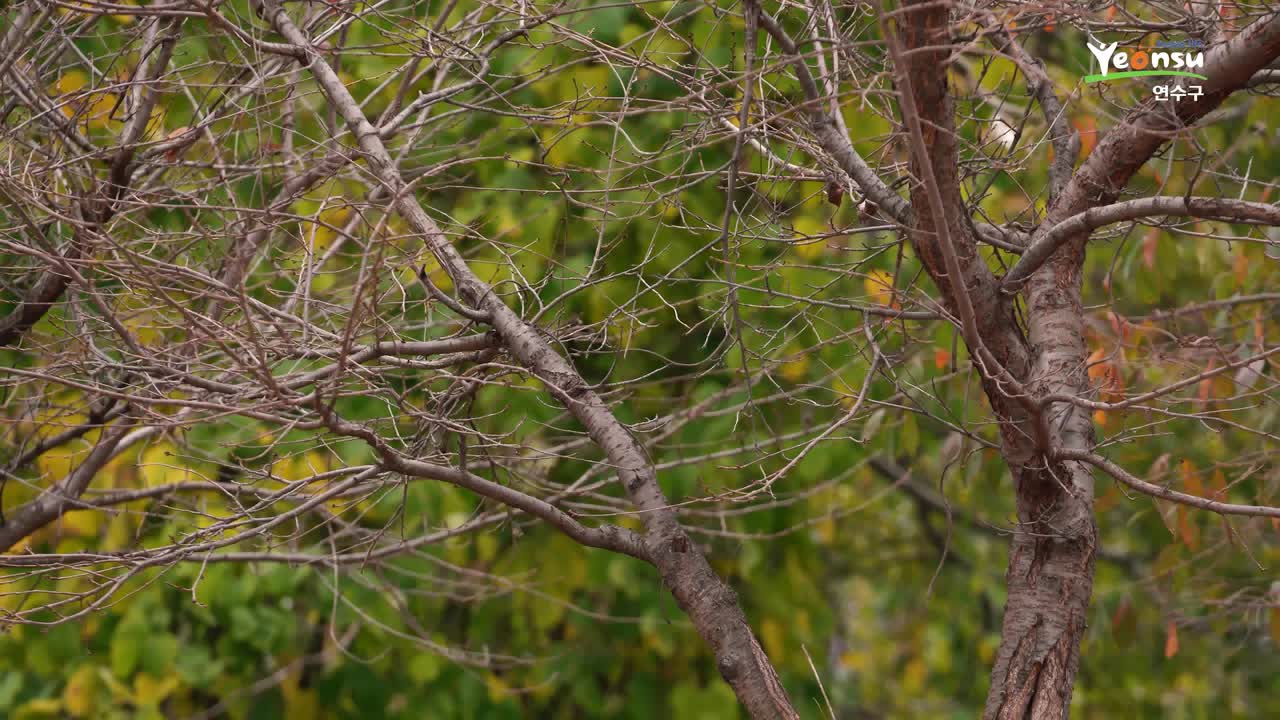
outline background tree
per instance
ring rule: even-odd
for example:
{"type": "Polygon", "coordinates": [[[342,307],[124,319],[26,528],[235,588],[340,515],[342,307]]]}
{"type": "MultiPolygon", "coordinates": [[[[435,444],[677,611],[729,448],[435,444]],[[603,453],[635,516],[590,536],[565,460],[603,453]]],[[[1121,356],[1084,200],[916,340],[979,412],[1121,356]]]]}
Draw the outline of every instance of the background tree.
{"type": "Polygon", "coordinates": [[[167,2],[143,4],[30,0],[6,8],[0,57],[4,416],[0,652],[17,671],[0,678],[0,708],[15,717],[393,717],[916,716],[1057,717],[1270,715],[1280,603],[1264,569],[1276,559],[1276,307],[1275,102],[1280,12],[1250,4],[776,3],[167,2]],[[1090,37],[1152,52],[1162,40],[1204,45],[1203,76],[1091,83],[1090,37]],[[1198,89],[1198,97],[1159,101],[1154,86],[1198,89]]]}

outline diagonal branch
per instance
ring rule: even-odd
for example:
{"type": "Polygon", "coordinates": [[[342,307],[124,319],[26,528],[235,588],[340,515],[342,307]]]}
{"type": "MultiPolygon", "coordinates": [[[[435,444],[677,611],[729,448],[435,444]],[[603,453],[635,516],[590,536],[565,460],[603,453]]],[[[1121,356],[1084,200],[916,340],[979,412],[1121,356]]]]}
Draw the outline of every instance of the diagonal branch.
{"type": "Polygon", "coordinates": [[[1280,507],[1244,505],[1223,502],[1181,492],[1140,479],[1108,459],[1094,453],[1075,450],[1060,450],[1055,453],[1059,458],[1086,462],[1102,470],[1124,484],[1137,491],[1152,497],[1224,515],[1239,515],[1243,516],[1280,518],[1280,507]]]}
{"type": "Polygon", "coordinates": [[[31,501],[15,509],[0,530],[0,551],[7,551],[23,538],[57,519],[66,512],[82,505],[78,500],[94,476],[114,455],[116,447],[133,426],[129,421],[105,428],[98,441],[82,462],[63,479],[31,501]]]}
{"type": "Polygon", "coordinates": [[[718,669],[753,718],[798,718],[773,667],[749,627],[734,592],[716,573],[685,531],[657,481],[656,471],[641,445],[567,360],[559,355],[544,337],[508,306],[476,274],[408,188],[378,132],[340,78],[276,1],[262,0],[253,4],[286,40],[304,52],[304,64],[357,139],[372,175],[381,183],[393,208],[422,239],[469,305],[485,312],[505,347],[529,369],[586,429],[588,434],[615,467],[624,490],[644,521],[646,551],[665,583],[716,656],[718,669]]]}

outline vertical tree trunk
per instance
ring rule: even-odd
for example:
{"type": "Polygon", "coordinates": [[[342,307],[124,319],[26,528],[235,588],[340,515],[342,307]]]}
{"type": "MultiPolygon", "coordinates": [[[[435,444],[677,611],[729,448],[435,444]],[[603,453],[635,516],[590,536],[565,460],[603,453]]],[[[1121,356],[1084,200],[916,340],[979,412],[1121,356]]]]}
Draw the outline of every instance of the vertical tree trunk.
{"type": "MultiPolygon", "coordinates": [[[[1020,465],[1012,465],[1019,522],[1011,545],[1007,576],[1008,592],[1000,643],[992,673],[984,715],[985,720],[1059,720],[1068,717],[1093,584],[1097,532],[1093,506],[1093,476],[1090,468],[1082,463],[1047,459],[1042,455],[1020,465]]],[[[1033,395],[1040,399],[1052,394],[1086,397],[1092,392],[1087,374],[1081,283],[1085,235],[1065,244],[1029,281],[1026,289],[1030,346],[1035,349],[1030,377],[1033,395]]],[[[1066,403],[1041,405],[1050,448],[1093,450],[1094,440],[1091,414],[1085,409],[1066,403]]]]}
{"type": "Polygon", "coordinates": [[[1026,283],[1028,335],[1024,335],[1007,298],[981,256],[960,188],[953,102],[945,71],[951,52],[947,4],[917,0],[907,3],[898,26],[903,49],[897,53],[903,118],[912,133],[911,196],[916,218],[911,243],[942,294],[948,310],[961,319],[966,343],[983,371],[983,387],[1000,421],[1003,454],[1012,472],[1019,522],[1011,548],[1003,630],[984,715],[988,720],[1055,719],[1067,718],[1092,588],[1096,542],[1092,472],[1084,464],[1051,460],[1052,448],[1093,449],[1091,414],[1067,403],[1043,405],[1035,400],[1056,393],[1085,397],[1089,392],[1080,287],[1084,237],[1067,244],[1026,283]]]}
{"type": "Polygon", "coordinates": [[[1057,720],[1067,717],[1079,661],[1094,573],[1096,527],[1092,515],[1092,499],[1063,489],[1091,487],[1093,478],[1087,471],[1063,465],[1039,469],[1025,468],[1016,476],[1019,526],[1013,539],[1007,573],[1008,596],[1004,615],[1001,641],[992,674],[984,716],[987,720],[1057,720]]]}

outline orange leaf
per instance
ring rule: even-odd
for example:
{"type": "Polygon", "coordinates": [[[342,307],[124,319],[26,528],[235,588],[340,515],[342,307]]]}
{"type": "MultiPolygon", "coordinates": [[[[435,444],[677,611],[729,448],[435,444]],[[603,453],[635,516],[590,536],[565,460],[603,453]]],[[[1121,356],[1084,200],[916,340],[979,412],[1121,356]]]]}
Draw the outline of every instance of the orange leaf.
{"type": "Polygon", "coordinates": [[[1180,468],[1184,487],[1187,493],[1200,497],[1206,497],[1203,481],[1191,460],[1183,459],[1180,464],[1180,468]]]}
{"type": "Polygon", "coordinates": [[[1200,530],[1192,514],[1192,510],[1188,506],[1179,504],[1177,508],[1177,523],[1178,535],[1191,552],[1197,551],[1200,546],[1200,530]]]}
{"type": "Polygon", "coordinates": [[[1148,270],[1154,269],[1155,262],[1156,258],[1157,244],[1159,237],[1159,230],[1153,226],[1147,232],[1143,240],[1142,246],[1143,252],[1143,260],[1148,270]]]}
{"type": "Polygon", "coordinates": [[[1100,348],[1092,353],[1087,360],[1088,374],[1090,380],[1098,380],[1106,375],[1108,364],[1105,360],[1106,354],[1104,349],[1100,348]]]}
{"type": "Polygon", "coordinates": [[[1179,649],[1179,644],[1176,625],[1173,620],[1169,620],[1167,624],[1166,636],[1165,653],[1165,658],[1171,658],[1177,654],[1179,649]]]}
{"type": "Polygon", "coordinates": [[[1212,474],[1210,482],[1210,486],[1212,490],[1212,497],[1221,500],[1225,498],[1227,490],[1227,486],[1223,470],[1219,469],[1212,474]]]}
{"type": "Polygon", "coordinates": [[[1091,115],[1084,115],[1073,119],[1072,124],[1079,133],[1081,142],[1080,155],[1082,159],[1088,157],[1096,145],[1098,137],[1098,133],[1096,119],[1091,115]]]}
{"type": "MultiPolygon", "coordinates": [[[[1212,398],[1213,382],[1213,377],[1207,377],[1200,381],[1198,393],[1198,398],[1201,403],[1206,403],[1212,398]]],[[[1203,372],[1207,373],[1213,370],[1216,364],[1216,360],[1211,358],[1203,372]]]]}
{"type": "Polygon", "coordinates": [[[1242,246],[1236,253],[1233,264],[1233,272],[1237,287],[1243,286],[1247,278],[1250,267],[1250,261],[1242,246]]]}
{"type": "Polygon", "coordinates": [[[934,353],[934,363],[936,369],[941,370],[945,368],[950,363],[951,355],[948,350],[938,349],[934,353]]]}

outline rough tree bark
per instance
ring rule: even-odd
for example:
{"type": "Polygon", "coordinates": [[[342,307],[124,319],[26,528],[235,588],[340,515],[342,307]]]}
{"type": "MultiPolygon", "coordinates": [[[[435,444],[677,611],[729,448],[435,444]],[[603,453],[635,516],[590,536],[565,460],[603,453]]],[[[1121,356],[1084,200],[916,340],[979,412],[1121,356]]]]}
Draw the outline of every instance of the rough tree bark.
{"type": "MultiPolygon", "coordinates": [[[[1086,244],[1093,224],[1085,211],[1114,202],[1131,177],[1161,145],[1202,118],[1280,54],[1280,14],[1260,20],[1208,53],[1202,102],[1163,106],[1149,100],[1110,132],[1066,183],[1063,171],[1051,173],[1052,196],[1045,220],[1029,240],[1030,252],[1003,283],[994,278],[977,253],[976,235],[960,194],[953,105],[945,71],[950,53],[949,3],[909,0],[899,15],[900,43],[886,31],[895,62],[911,149],[912,243],[952,313],[960,319],[965,340],[983,372],[983,387],[1001,423],[1002,449],[1013,479],[1019,522],[1010,550],[1007,604],[984,715],[988,720],[1056,720],[1068,716],[1091,593],[1097,547],[1092,467],[1079,459],[1095,447],[1089,408],[1048,398],[1087,398],[1093,393],[1087,373],[1081,283],[1086,244]],[[1020,289],[1026,300],[1026,334],[1017,324],[1009,291],[1020,289]]],[[[996,43],[1027,67],[1046,117],[1058,103],[1034,61],[1000,29],[996,43]]],[[[1076,146],[1066,133],[1055,133],[1057,156],[1074,159],[1076,146]]],[[[1169,201],[1167,210],[1192,210],[1190,201],[1169,201]]],[[[1245,214],[1272,213],[1267,209],[1244,208],[1245,214]]],[[[1112,213],[1144,210],[1142,204],[1112,213]]],[[[1055,168],[1074,165],[1055,161],[1055,168]]]]}

